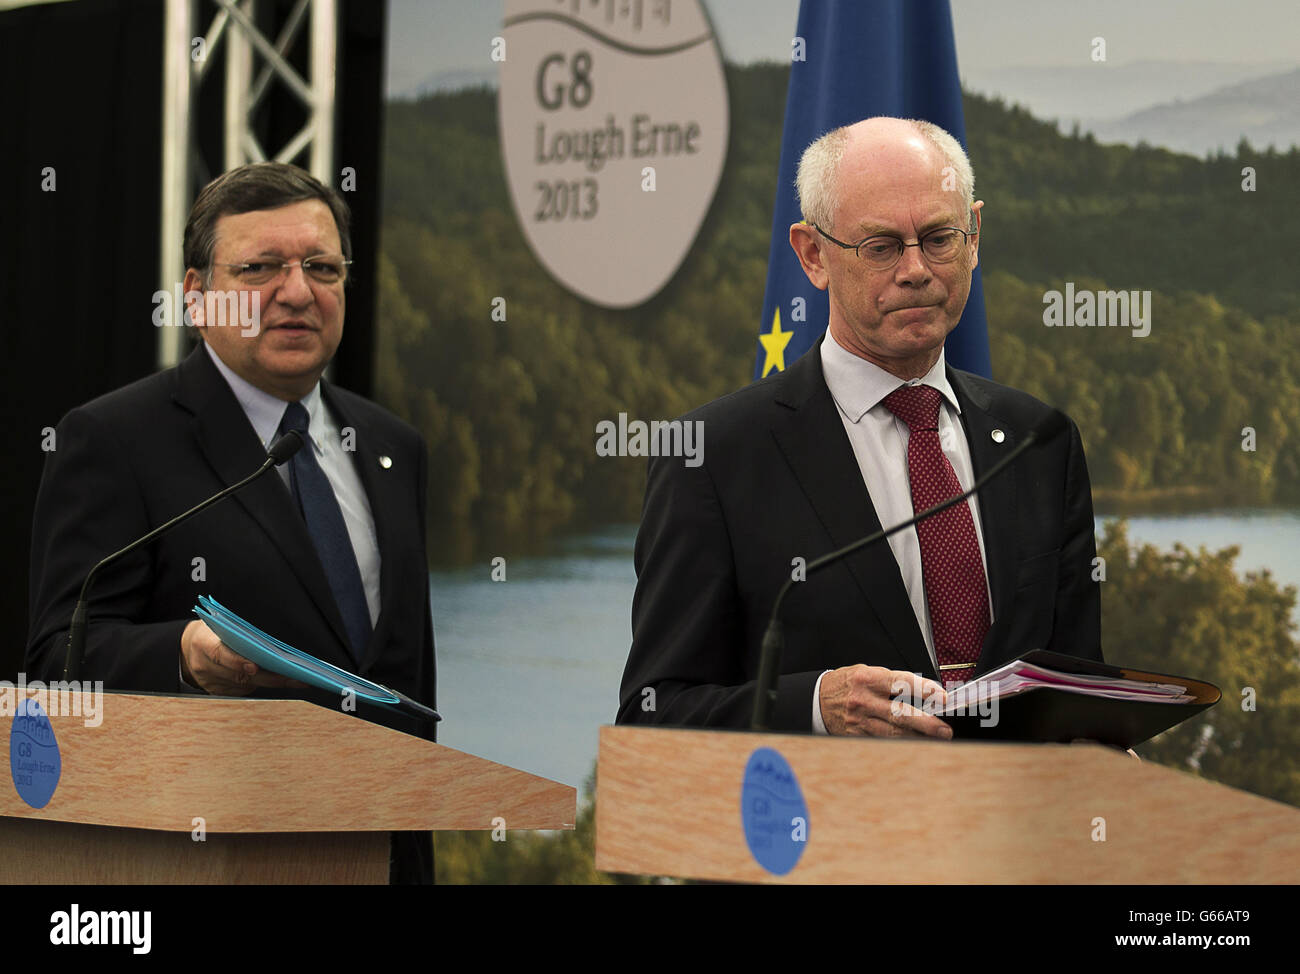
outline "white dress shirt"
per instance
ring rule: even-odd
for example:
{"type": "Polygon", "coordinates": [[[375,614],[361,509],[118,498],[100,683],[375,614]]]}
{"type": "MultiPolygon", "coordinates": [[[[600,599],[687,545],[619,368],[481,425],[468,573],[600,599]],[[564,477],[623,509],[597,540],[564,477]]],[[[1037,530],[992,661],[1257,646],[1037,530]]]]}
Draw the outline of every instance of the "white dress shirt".
{"type": "MultiPolygon", "coordinates": [[[[938,425],[941,448],[953,467],[963,491],[975,481],[968,441],[960,419],[960,406],[946,376],[943,349],[935,365],[923,376],[905,381],[843,348],[828,331],[819,348],[826,382],[836,405],[873,505],[884,529],[914,517],[906,455],[910,429],[882,403],[889,394],[905,385],[930,385],[942,394],[938,425]]],[[[932,662],[938,667],[924,585],[919,539],[914,525],[887,538],[894,555],[932,662]]],[[[977,497],[967,499],[971,513],[987,584],[987,564],[977,497]]],[[[815,733],[826,733],[820,707],[820,676],[814,689],[812,724],[815,733]]],[[[992,622],[991,593],[988,605],[992,622]]]]}

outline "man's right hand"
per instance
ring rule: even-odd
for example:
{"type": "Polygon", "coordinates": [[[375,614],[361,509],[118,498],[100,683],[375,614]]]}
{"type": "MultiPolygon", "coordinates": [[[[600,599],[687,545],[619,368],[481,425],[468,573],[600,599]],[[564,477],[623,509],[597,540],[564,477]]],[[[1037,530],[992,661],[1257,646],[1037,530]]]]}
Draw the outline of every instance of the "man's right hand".
{"type": "Polygon", "coordinates": [[[250,694],[260,687],[287,688],[304,688],[304,683],[266,671],[234,652],[202,621],[197,619],[190,622],[183,631],[181,642],[181,665],[185,680],[211,694],[241,696],[250,694]]]}
{"type": "Polygon", "coordinates": [[[923,712],[916,704],[933,703],[940,706],[947,697],[940,684],[911,672],[858,664],[829,671],[821,678],[819,703],[826,730],[833,735],[864,735],[894,737],[931,737],[951,740],[953,730],[938,717],[923,712]]]}

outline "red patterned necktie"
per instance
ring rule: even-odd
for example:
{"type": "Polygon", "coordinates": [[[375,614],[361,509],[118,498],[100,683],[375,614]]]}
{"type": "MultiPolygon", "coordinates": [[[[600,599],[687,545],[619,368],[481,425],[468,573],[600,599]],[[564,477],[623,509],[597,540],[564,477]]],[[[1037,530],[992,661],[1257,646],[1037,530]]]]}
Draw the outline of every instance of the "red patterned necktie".
{"type": "MultiPolygon", "coordinates": [[[[917,524],[925,590],[941,680],[946,688],[971,679],[982,643],[990,624],[987,584],[969,504],[964,501],[917,524]]],[[[908,470],[914,513],[918,513],[963,492],[953,468],[940,446],[938,423],[942,394],[932,386],[902,386],[883,400],[885,406],[909,426],[908,470]]]]}

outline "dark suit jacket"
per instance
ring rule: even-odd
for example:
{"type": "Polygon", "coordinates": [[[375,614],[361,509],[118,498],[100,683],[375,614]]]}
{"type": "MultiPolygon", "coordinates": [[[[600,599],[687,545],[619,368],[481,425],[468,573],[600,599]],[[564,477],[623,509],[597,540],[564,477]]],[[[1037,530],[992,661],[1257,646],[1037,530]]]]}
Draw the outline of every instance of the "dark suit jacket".
{"type": "MultiPolygon", "coordinates": [[[[427,453],[417,431],[362,397],[322,382],[322,396],[340,426],[356,430],[354,459],[372,510],[381,560],[381,612],[359,663],[351,658],[342,621],[304,521],[275,470],[104,571],[92,588],[82,680],[102,680],[106,689],[184,692],[179,677],[180,639],[199,594],[208,594],[273,635],[313,655],[402,692],[429,706],[435,706],[435,663],[424,539],[427,453]]],[[[57,427],[55,449],[47,458],[33,521],[31,610],[26,666],[29,678],[56,679],[62,674],[69,622],[83,578],[97,561],[258,468],[266,453],[231,389],[201,347],[179,364],[72,410],[57,427]]],[[[418,722],[358,702],[358,715],[431,738],[418,722]]],[[[259,691],[262,695],[306,696],[338,710],[338,697],[314,691],[259,691]]]]}
{"type": "MultiPolygon", "coordinates": [[[[787,370],[698,409],[683,419],[704,422],[704,463],[692,469],[675,457],[651,459],[635,558],[638,580],[632,611],[633,641],[620,692],[619,722],[731,727],[748,727],[763,635],[777,591],[791,575],[793,558],[813,559],[881,529],[815,347],[787,370]],[[655,688],[650,711],[646,687],[655,688]]],[[[1078,430],[1070,421],[1065,432],[1027,452],[982,491],[979,504],[994,614],[975,672],[981,674],[1035,647],[1100,660],[1100,587],[1092,579],[1095,539],[1089,480],[1078,430]]],[[[814,685],[823,670],[860,663],[916,672],[938,679],[891,548],[881,541],[795,585],[783,603],[785,645],[772,728],[809,732],[814,685]]],[[[1052,410],[1027,394],[949,367],[977,477],[999,460],[1052,410]],[[995,428],[1006,434],[999,444],[990,435],[995,428]]]]}

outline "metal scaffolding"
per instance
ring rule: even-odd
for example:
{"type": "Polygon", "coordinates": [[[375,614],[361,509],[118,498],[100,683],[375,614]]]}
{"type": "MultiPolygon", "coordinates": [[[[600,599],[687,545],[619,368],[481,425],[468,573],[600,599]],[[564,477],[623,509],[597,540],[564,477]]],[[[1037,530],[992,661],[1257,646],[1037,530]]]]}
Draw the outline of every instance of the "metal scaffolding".
{"type": "MultiPolygon", "coordinates": [[[[309,153],[305,168],[327,185],[333,184],[333,166],[338,9],[336,0],[298,0],[275,28],[274,41],[257,27],[257,0],[202,0],[204,8],[218,8],[204,34],[198,34],[200,0],[165,0],[159,288],[169,293],[185,276],[181,248],[185,223],[194,194],[214,175],[246,163],[269,160],[292,162],[309,153]],[[271,84],[278,82],[307,109],[308,122],[279,148],[261,145],[253,132],[253,122],[271,84]],[[222,155],[219,165],[202,158],[193,110],[201,85],[219,59],[223,61],[225,74],[222,155]],[[308,77],[304,78],[285,58],[306,23],[310,29],[308,77]]],[[[177,364],[183,349],[182,328],[175,327],[158,328],[157,358],[159,368],[177,364]]],[[[173,309],[178,321],[183,309],[173,309]]]]}

